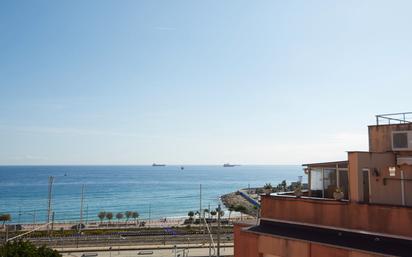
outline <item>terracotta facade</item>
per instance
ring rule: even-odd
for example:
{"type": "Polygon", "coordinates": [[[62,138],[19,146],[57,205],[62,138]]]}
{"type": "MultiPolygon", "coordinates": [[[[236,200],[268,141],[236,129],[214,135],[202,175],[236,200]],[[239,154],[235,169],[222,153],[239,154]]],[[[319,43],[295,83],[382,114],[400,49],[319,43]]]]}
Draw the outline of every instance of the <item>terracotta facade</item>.
{"type": "MultiPolygon", "coordinates": [[[[308,197],[297,198],[292,195],[261,195],[261,221],[259,226],[248,226],[239,224],[235,226],[235,257],[333,257],[412,256],[412,164],[399,164],[399,157],[412,157],[412,151],[397,152],[392,150],[392,131],[401,131],[412,130],[412,123],[398,124],[369,126],[369,152],[348,152],[348,158],[346,162],[327,163],[318,163],[314,165],[306,165],[308,175],[312,167],[327,167],[332,164],[336,166],[336,173],[339,173],[338,165],[348,165],[342,169],[348,174],[348,199],[339,201],[332,199],[308,197]],[[313,240],[310,233],[298,233],[300,228],[304,231],[313,231],[313,240]],[[355,243],[357,238],[366,241],[365,245],[355,243]],[[327,237],[332,230],[331,237],[336,237],[335,241],[327,237]],[[293,226],[297,226],[299,230],[292,230],[293,226]],[[392,246],[398,249],[391,250],[392,246]],[[349,242],[355,242],[352,246],[349,242]]],[[[343,182],[338,180],[336,187],[343,182]]],[[[323,191],[322,196],[330,195],[323,191]]]]}

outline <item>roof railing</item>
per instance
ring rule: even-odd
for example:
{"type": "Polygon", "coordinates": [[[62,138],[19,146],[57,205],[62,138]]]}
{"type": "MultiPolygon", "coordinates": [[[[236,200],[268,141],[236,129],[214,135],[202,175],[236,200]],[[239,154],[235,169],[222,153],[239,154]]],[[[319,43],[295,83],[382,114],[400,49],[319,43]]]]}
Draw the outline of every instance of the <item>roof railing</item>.
{"type": "Polygon", "coordinates": [[[383,120],[383,124],[397,124],[412,123],[412,112],[404,112],[402,113],[398,113],[384,114],[376,115],[376,125],[381,125],[383,120]]]}

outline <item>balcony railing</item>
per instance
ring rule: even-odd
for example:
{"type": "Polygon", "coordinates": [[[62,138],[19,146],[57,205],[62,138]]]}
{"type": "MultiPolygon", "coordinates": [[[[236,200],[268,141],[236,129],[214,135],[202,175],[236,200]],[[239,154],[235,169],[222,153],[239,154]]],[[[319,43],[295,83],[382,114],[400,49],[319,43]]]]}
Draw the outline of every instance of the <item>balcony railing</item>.
{"type": "Polygon", "coordinates": [[[400,113],[384,114],[376,115],[376,125],[385,124],[395,124],[412,123],[412,112],[402,112],[404,113],[400,113]]]}

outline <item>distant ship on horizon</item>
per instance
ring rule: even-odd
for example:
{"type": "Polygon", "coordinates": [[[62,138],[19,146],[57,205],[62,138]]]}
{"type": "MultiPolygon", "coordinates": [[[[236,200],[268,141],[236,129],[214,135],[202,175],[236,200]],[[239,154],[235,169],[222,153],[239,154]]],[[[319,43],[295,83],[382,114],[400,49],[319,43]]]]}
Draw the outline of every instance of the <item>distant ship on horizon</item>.
{"type": "Polygon", "coordinates": [[[230,167],[241,166],[239,165],[233,164],[227,163],[223,164],[223,167],[230,167]]]}
{"type": "Polygon", "coordinates": [[[163,167],[167,165],[163,164],[159,164],[153,163],[152,166],[155,167],[163,167]]]}

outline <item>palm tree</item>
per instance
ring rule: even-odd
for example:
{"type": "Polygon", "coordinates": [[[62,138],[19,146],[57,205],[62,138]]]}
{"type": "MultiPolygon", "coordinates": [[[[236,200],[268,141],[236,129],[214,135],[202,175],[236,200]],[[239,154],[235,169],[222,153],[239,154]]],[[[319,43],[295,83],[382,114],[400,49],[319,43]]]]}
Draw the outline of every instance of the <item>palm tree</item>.
{"type": "Polygon", "coordinates": [[[132,217],[135,221],[136,225],[137,223],[137,218],[139,217],[139,213],[137,211],[133,211],[132,213],[132,217]]]}
{"type": "Polygon", "coordinates": [[[101,225],[106,216],[106,212],[102,211],[97,214],[99,215],[97,215],[100,220],[101,225]]]}
{"type": "Polygon", "coordinates": [[[126,219],[126,223],[128,223],[128,221],[132,216],[133,212],[131,211],[126,211],[125,213],[126,219]]]}
{"type": "Polygon", "coordinates": [[[265,191],[267,195],[268,193],[268,195],[273,191],[273,187],[272,187],[271,183],[266,183],[263,188],[265,191]]]}
{"type": "Polygon", "coordinates": [[[188,214],[190,220],[192,220],[194,215],[196,214],[192,211],[189,211],[188,214]]]}
{"type": "Polygon", "coordinates": [[[106,218],[109,220],[109,224],[110,223],[113,217],[113,213],[111,212],[107,212],[106,214],[106,218]]]}
{"type": "Polygon", "coordinates": [[[225,215],[225,212],[222,210],[221,209],[219,213],[221,218],[222,217],[225,215]]]}
{"type": "Polygon", "coordinates": [[[198,217],[200,221],[201,216],[201,213],[198,211],[197,212],[196,210],[195,215],[199,216],[198,217]]]}
{"type": "Polygon", "coordinates": [[[286,180],[283,180],[281,183],[282,190],[285,191],[286,191],[287,187],[287,183],[286,180]]]}
{"type": "Polygon", "coordinates": [[[6,213],[7,214],[1,214],[0,217],[0,221],[4,222],[3,223],[3,228],[5,227],[5,223],[11,221],[12,219],[11,215],[6,213]]]}
{"type": "Polygon", "coordinates": [[[122,212],[120,212],[116,214],[116,218],[118,219],[118,223],[120,223],[120,220],[123,219],[124,215],[122,212]]]}

